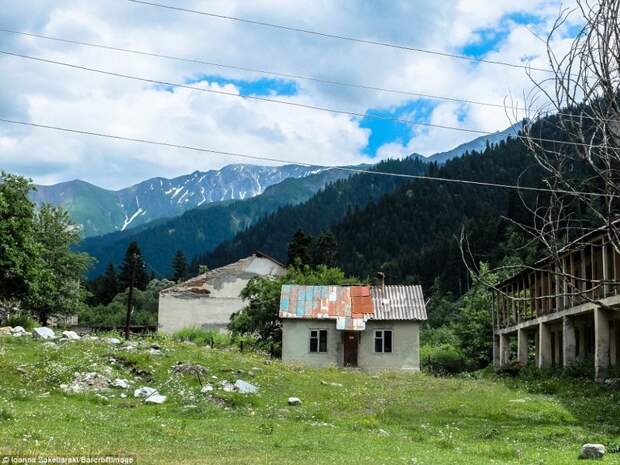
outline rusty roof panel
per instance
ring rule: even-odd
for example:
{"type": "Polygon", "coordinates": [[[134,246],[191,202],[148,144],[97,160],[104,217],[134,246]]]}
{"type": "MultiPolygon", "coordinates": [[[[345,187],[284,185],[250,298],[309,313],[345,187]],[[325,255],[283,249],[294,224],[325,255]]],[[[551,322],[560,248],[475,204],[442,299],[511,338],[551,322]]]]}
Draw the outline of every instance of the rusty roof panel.
{"type": "Polygon", "coordinates": [[[282,290],[280,308],[280,318],[336,319],[338,328],[351,328],[356,331],[365,326],[365,321],[369,319],[384,320],[427,320],[426,311],[421,286],[391,286],[379,287],[357,286],[317,286],[283,285],[282,290]]]}

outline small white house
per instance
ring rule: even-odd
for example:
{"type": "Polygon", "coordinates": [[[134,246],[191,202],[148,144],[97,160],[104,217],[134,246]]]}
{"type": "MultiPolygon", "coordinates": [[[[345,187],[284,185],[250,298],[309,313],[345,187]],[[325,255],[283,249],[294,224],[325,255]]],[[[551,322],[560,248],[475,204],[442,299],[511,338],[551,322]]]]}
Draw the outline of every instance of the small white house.
{"type": "Polygon", "coordinates": [[[286,272],[285,266],[276,260],[261,253],[257,252],[252,255],[236,262],[210,271],[170,288],[161,291],[159,295],[158,330],[162,332],[171,333],[192,326],[208,329],[224,330],[227,326],[233,313],[242,309],[245,305],[239,294],[251,278],[258,276],[280,276],[286,272]]]}
{"type": "Polygon", "coordinates": [[[420,370],[419,351],[419,334],[421,323],[427,319],[424,297],[420,286],[381,286],[377,287],[359,286],[310,286],[286,285],[282,287],[279,316],[282,320],[282,360],[315,367],[337,366],[342,367],[357,367],[370,370],[392,369],[416,371],[420,370]]]}

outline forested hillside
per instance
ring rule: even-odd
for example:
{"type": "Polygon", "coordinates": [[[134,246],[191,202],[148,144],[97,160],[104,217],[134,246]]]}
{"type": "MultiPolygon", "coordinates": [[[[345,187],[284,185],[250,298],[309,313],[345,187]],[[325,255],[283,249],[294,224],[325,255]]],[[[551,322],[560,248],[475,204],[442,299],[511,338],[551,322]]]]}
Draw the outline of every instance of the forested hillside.
{"type": "MultiPolygon", "coordinates": [[[[437,276],[445,287],[458,293],[465,288],[467,277],[460,255],[457,238],[463,224],[467,227],[474,250],[481,259],[492,260],[502,255],[499,244],[504,240],[508,226],[501,216],[509,216],[514,219],[529,220],[516,191],[497,188],[421,180],[401,180],[370,175],[359,175],[328,188],[305,203],[297,206],[284,208],[237,235],[234,240],[222,244],[202,260],[212,267],[227,263],[258,249],[283,260],[287,260],[287,243],[298,228],[312,235],[330,228],[338,242],[338,264],[348,273],[362,277],[371,276],[378,271],[385,271],[388,282],[420,283],[429,287],[437,276]],[[395,189],[381,189],[384,183],[390,184],[395,189]],[[380,196],[381,190],[393,192],[380,196]]],[[[506,184],[537,185],[540,181],[540,170],[519,139],[511,139],[478,153],[467,154],[440,166],[433,164],[427,166],[411,165],[411,161],[391,162],[393,171],[406,172],[401,168],[408,166],[409,173],[428,169],[428,176],[485,181],[506,184]]]]}
{"type": "Polygon", "coordinates": [[[189,211],[178,217],[158,220],[129,230],[86,239],[79,244],[78,249],[96,258],[98,262],[90,269],[90,276],[98,276],[104,271],[108,263],[119,264],[122,260],[129,243],[136,240],[139,244],[145,260],[151,271],[160,276],[168,276],[171,272],[171,263],[176,251],[181,249],[187,257],[192,257],[207,250],[211,250],[223,241],[232,238],[237,232],[246,228],[264,216],[285,205],[295,204],[308,199],[321,188],[327,184],[349,176],[348,172],[336,170],[325,170],[318,173],[303,177],[287,179],[280,183],[267,188],[263,194],[244,200],[233,200],[210,203],[189,211]]]}
{"type": "MultiPolygon", "coordinates": [[[[287,245],[295,231],[300,228],[310,234],[318,234],[340,221],[355,207],[361,207],[408,183],[405,178],[372,174],[360,174],[331,184],[307,201],[299,205],[284,207],[266,217],[248,229],[239,233],[234,239],[219,246],[211,253],[207,252],[198,258],[199,263],[206,263],[211,268],[221,266],[236,260],[258,250],[271,254],[286,261],[287,245]]],[[[429,165],[415,156],[400,160],[388,160],[373,166],[372,170],[405,174],[424,175],[429,165]]]]}

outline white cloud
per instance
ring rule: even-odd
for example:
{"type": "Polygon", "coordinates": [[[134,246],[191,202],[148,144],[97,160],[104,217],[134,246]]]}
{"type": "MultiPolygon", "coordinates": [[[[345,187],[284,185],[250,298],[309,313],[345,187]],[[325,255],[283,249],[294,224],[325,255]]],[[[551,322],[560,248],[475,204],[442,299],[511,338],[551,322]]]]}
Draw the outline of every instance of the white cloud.
{"type": "MultiPolygon", "coordinates": [[[[122,0],[95,2],[84,0],[24,0],[2,8],[5,21],[15,29],[199,59],[399,89],[501,103],[507,94],[519,95],[531,85],[521,71],[442,58],[435,56],[298,34],[133,4],[122,0]]],[[[363,154],[370,131],[360,128],[358,120],[344,116],[180,89],[167,93],[147,84],[6,57],[0,57],[0,116],[116,134],[315,163],[336,164],[369,161],[363,154]]],[[[512,0],[390,1],[287,1],[277,0],[185,1],[182,6],[329,32],[452,52],[475,40],[479,29],[496,27],[508,13],[523,12],[542,16],[536,28],[543,32],[557,11],[559,2],[546,0],[512,0]]],[[[197,169],[204,170],[240,161],[211,155],[0,125],[0,167],[28,175],[45,184],[79,177],[105,187],[120,187],[154,176],[173,176],[197,169]]],[[[177,62],[127,55],[0,33],[0,48],[156,79],[181,82],[192,76],[210,74],[244,79],[262,77],[177,62]]],[[[360,112],[403,105],[407,96],[362,91],[298,81],[299,95],[281,99],[360,112]]],[[[431,123],[496,131],[510,124],[501,109],[441,103],[432,113],[431,123]],[[465,118],[457,117],[465,109],[465,118]]],[[[378,157],[402,155],[415,151],[427,154],[448,149],[477,135],[437,129],[416,128],[413,140],[381,147],[378,157]]],[[[507,22],[508,36],[491,58],[517,62],[525,56],[541,54],[544,45],[519,23],[507,22]]],[[[218,88],[217,84],[202,81],[200,85],[218,88]]]]}

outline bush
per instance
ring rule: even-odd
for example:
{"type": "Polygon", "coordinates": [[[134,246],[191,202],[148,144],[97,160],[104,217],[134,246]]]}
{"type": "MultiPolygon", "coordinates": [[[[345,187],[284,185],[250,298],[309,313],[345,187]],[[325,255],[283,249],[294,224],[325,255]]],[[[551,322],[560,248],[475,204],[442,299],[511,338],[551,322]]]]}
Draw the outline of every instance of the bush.
{"type": "Polygon", "coordinates": [[[464,355],[458,348],[451,344],[442,344],[437,346],[424,345],[421,349],[421,365],[423,369],[432,373],[441,375],[457,373],[465,370],[467,365],[464,355]]]}
{"type": "Polygon", "coordinates": [[[5,322],[7,326],[11,326],[13,327],[18,326],[22,326],[25,330],[30,331],[35,327],[38,326],[37,322],[25,313],[16,314],[9,316],[5,322]]]}

